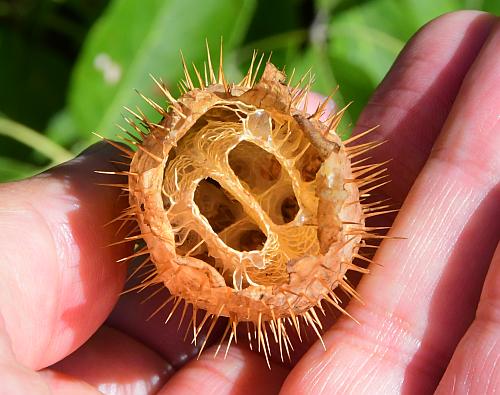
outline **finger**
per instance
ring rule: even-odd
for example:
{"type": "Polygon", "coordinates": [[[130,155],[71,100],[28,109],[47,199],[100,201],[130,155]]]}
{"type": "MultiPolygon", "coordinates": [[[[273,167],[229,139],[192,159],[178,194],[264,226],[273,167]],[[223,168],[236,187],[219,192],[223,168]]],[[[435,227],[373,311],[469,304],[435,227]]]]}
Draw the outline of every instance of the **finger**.
{"type": "Polygon", "coordinates": [[[98,183],[117,182],[116,177],[96,174],[94,170],[116,170],[108,161],[119,158],[119,154],[114,148],[101,143],[86,151],[76,159],[40,175],[24,181],[0,185],[0,216],[2,263],[0,267],[0,306],[12,344],[13,349],[20,362],[32,368],[39,369],[59,360],[81,345],[101,324],[113,306],[123,285],[124,268],[114,262],[125,254],[125,246],[105,247],[113,240],[117,225],[103,226],[118,215],[121,209],[118,199],[119,189],[104,187],[98,183]]]}
{"type": "MultiPolygon", "coordinates": [[[[192,325],[193,308],[181,301],[173,311],[176,301],[172,300],[165,305],[171,294],[164,288],[157,294],[158,288],[151,287],[140,292],[130,291],[121,296],[109,318],[107,324],[131,336],[157,352],[172,364],[176,370],[197,356],[204,341],[209,325],[205,325],[202,331],[197,336],[197,342],[193,343],[193,334],[192,325]]],[[[219,340],[225,325],[224,319],[220,319],[213,329],[205,347],[208,347],[219,340]]],[[[139,277],[126,284],[126,289],[130,289],[139,283],[141,278],[139,277]]],[[[205,313],[198,310],[195,322],[200,323],[205,313]]]]}
{"type": "MultiPolygon", "coordinates": [[[[74,395],[102,395],[102,393],[89,384],[77,379],[74,377],[66,375],[62,373],[53,371],[47,369],[40,372],[39,374],[44,380],[50,389],[50,395],[65,395],[69,394],[74,395]]],[[[30,392],[18,392],[28,394],[39,395],[38,393],[30,392]]]]}
{"type": "Polygon", "coordinates": [[[24,366],[16,360],[15,356],[11,347],[10,340],[5,330],[5,324],[0,314],[0,394],[22,394],[45,395],[49,395],[50,391],[47,385],[39,374],[24,366]]]}
{"type": "Polygon", "coordinates": [[[428,157],[434,142],[444,123],[465,75],[487,37],[495,18],[491,15],[473,11],[463,11],[443,16],[427,25],[412,39],[400,55],[391,70],[376,91],[361,115],[356,127],[355,134],[380,124],[379,128],[354,144],[369,142],[376,140],[387,141],[384,145],[366,154],[378,162],[394,159],[387,165],[392,181],[382,188],[383,193],[392,198],[396,204],[400,205],[428,157]]]}
{"type": "MultiPolygon", "coordinates": [[[[50,367],[51,371],[62,373],[88,383],[98,390],[103,393],[124,394],[135,394],[140,395],[155,394],[167,380],[173,372],[171,365],[154,352],[130,337],[116,330],[106,327],[101,327],[85,344],[65,359],[50,367]]],[[[51,382],[57,386],[59,381],[58,376],[51,382]]]]}
{"type": "Polygon", "coordinates": [[[483,394],[494,393],[500,389],[500,374],[498,370],[500,354],[500,290],[499,286],[500,282],[500,243],[498,245],[487,276],[475,319],[455,351],[448,367],[437,389],[436,394],[447,394],[451,393],[460,394],[483,394]]]}
{"type": "MultiPolygon", "coordinates": [[[[244,394],[257,393],[264,395],[278,393],[282,383],[287,373],[286,369],[278,365],[272,365],[270,370],[261,356],[239,346],[231,346],[225,358],[222,354],[214,358],[215,348],[210,349],[198,359],[190,362],[173,376],[157,395],[169,395],[198,394],[202,391],[204,395],[244,394]]],[[[225,352],[223,344],[221,353],[225,352]]]]}
{"type": "MultiPolygon", "coordinates": [[[[284,386],[287,390],[308,393],[323,393],[328,388],[335,388],[340,392],[375,393],[386,391],[407,391],[411,393],[428,393],[434,390],[457,343],[470,323],[488,263],[499,234],[498,192],[494,189],[500,173],[498,159],[494,148],[485,148],[481,141],[496,147],[500,145],[497,110],[500,105],[500,92],[493,89],[500,84],[500,61],[497,56],[500,36],[497,28],[489,39],[467,77],[436,147],[414,185],[395,223],[391,235],[407,236],[409,240],[384,242],[374,258],[381,266],[374,266],[372,273],[360,282],[359,291],[366,301],[366,306],[353,302],[348,311],[360,321],[360,326],[347,319],[343,319],[327,333],[324,339],[328,351],[324,353],[318,343],[311,349],[292,372],[284,386]]],[[[457,30],[444,23],[443,28],[457,30]]]]}

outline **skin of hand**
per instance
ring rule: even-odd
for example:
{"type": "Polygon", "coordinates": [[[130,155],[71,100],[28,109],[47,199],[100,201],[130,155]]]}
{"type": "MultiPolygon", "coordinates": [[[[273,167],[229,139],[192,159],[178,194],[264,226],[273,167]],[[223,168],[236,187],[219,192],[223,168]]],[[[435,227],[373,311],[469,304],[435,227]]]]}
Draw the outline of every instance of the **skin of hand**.
{"type": "Polygon", "coordinates": [[[119,296],[125,281],[127,267],[113,262],[130,254],[130,245],[105,246],[116,240],[119,223],[104,224],[117,217],[126,204],[116,188],[107,188],[97,184],[118,182],[116,176],[97,175],[93,170],[115,170],[111,160],[120,161],[119,152],[100,142],[71,161],[31,179],[0,185],[0,394],[144,394],[276,394],[363,394],[492,393],[500,390],[500,186],[500,56],[500,24],[497,17],[478,12],[464,11],[441,16],[421,29],[407,45],[361,115],[355,134],[380,123],[381,127],[368,138],[388,141],[369,155],[379,162],[392,158],[388,165],[392,180],[380,192],[401,207],[389,234],[407,239],[382,241],[369,275],[363,276],[357,289],[365,302],[351,301],[347,309],[361,324],[342,316],[323,335],[327,351],[312,337],[299,349],[290,365],[274,360],[269,371],[262,356],[250,351],[246,345],[232,345],[226,357],[213,358],[213,345],[199,359],[193,358],[199,347],[183,341],[185,324],[177,331],[179,316],[164,324],[168,311],[146,320],[166,296],[159,293],[144,303],[145,295],[133,292],[119,296]]]}

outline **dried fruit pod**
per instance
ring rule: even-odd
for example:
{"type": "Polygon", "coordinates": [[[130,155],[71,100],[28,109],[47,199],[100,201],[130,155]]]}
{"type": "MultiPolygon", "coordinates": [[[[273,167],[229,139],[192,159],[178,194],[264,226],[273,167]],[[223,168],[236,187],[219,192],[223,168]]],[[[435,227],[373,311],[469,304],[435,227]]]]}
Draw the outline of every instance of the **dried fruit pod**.
{"type": "Polygon", "coordinates": [[[384,176],[381,164],[352,166],[351,159],[372,148],[376,143],[347,148],[335,132],[343,111],[330,115],[326,121],[321,121],[328,99],[311,115],[304,112],[309,88],[287,83],[284,73],[268,62],[260,79],[256,82],[258,66],[254,68],[255,55],[246,77],[238,84],[228,84],[222,70],[222,58],[217,78],[209,56],[204,78],[194,69],[198,84],[197,88],[185,64],[184,94],[176,101],[162,83],[156,81],[169,103],[168,109],[145,98],[162,116],[160,123],[153,123],[143,116],[137,116],[147,131],[130,122],[142,138],[129,141],[138,147],[135,152],[126,150],[131,158],[128,186],[130,205],[123,217],[137,222],[139,232],[130,239],[142,238],[146,245],[132,256],[147,253],[156,270],[142,286],[163,283],[175,298],[174,309],[183,301],[207,312],[201,323],[192,322],[195,337],[204,325],[209,325],[208,338],[218,316],[230,317],[224,338],[229,337],[229,343],[235,336],[238,323],[246,321],[255,324],[257,340],[267,355],[269,349],[266,322],[280,347],[288,342],[287,325],[300,332],[300,320],[304,320],[320,336],[321,323],[316,311],[324,300],[343,311],[335,292],[339,287],[355,297],[355,292],[346,281],[347,270],[368,271],[353,262],[370,233],[365,224],[368,210],[373,215],[374,205],[363,205],[363,200],[384,176]]]}

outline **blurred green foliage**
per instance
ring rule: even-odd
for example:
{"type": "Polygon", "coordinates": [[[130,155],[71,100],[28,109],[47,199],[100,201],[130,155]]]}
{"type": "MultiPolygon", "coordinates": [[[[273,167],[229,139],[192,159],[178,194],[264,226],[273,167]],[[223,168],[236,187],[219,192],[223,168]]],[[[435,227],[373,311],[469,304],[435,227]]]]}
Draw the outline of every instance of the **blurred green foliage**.
{"type": "Polygon", "coordinates": [[[496,0],[206,0],[86,0],[0,0],[0,181],[18,179],[32,174],[69,157],[95,141],[94,131],[112,138],[119,132],[116,124],[125,125],[122,118],[123,106],[147,108],[133,89],[155,98],[159,96],[148,74],[162,78],[173,92],[178,92],[177,83],[181,77],[179,54],[181,48],[187,60],[202,68],[205,57],[205,38],[210,43],[213,58],[217,57],[220,37],[224,38],[225,71],[231,81],[241,78],[249,64],[253,49],[273,53],[273,62],[289,71],[295,68],[297,74],[305,73],[311,66],[316,77],[313,89],[327,95],[339,84],[335,100],[341,106],[354,99],[347,113],[346,123],[354,123],[361,110],[407,40],[426,22],[446,12],[468,8],[500,13],[500,2],[496,0]]]}

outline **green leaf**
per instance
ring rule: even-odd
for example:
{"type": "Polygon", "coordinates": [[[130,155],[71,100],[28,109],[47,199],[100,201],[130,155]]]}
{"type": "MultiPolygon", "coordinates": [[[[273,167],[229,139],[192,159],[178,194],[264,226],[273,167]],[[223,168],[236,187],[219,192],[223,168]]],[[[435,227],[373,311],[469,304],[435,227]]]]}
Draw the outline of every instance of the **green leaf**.
{"type": "Polygon", "coordinates": [[[33,175],[37,173],[40,169],[36,167],[20,161],[13,159],[5,157],[0,157],[0,182],[5,182],[17,180],[25,178],[33,175]]]}
{"type": "Polygon", "coordinates": [[[489,12],[498,16],[500,13],[500,2],[497,0],[475,0],[474,3],[480,3],[481,6],[480,9],[489,12]]]}
{"type": "MultiPolygon", "coordinates": [[[[90,139],[90,132],[97,131],[104,136],[113,137],[117,131],[115,124],[122,124],[123,105],[133,109],[138,106],[145,111],[148,107],[133,90],[137,90],[149,97],[158,98],[160,93],[155,88],[149,74],[162,78],[175,95],[177,91],[176,85],[183,75],[178,51],[182,49],[188,63],[194,62],[199,65],[205,58],[205,37],[212,46],[212,58],[218,56],[219,41],[223,36],[226,53],[240,42],[247,29],[255,7],[255,0],[205,0],[200,7],[200,2],[192,0],[154,0],[146,2],[135,0],[114,1],[90,33],[74,73],[72,86],[69,97],[70,111],[82,137],[90,139]]],[[[158,116],[149,111],[145,113],[157,120],[158,116]]]]}
{"type": "Polygon", "coordinates": [[[0,118],[0,135],[8,137],[36,150],[38,152],[42,154],[49,159],[55,164],[71,159],[74,156],[69,152],[42,134],[12,120],[5,118],[0,118]]]}
{"type": "Polygon", "coordinates": [[[376,86],[374,82],[366,72],[365,70],[357,65],[339,57],[331,56],[332,68],[335,73],[339,85],[339,89],[346,101],[351,102],[348,112],[352,120],[357,120],[360,114],[370,97],[376,86]]]}
{"type": "Polygon", "coordinates": [[[333,66],[333,70],[341,86],[356,104],[352,111],[355,120],[366,103],[372,91],[380,82],[387,72],[406,42],[419,28],[432,19],[444,13],[455,10],[460,9],[463,1],[457,0],[423,1],[417,0],[373,0],[333,16],[329,28],[329,53],[333,66]]]}
{"type": "Polygon", "coordinates": [[[71,152],[76,153],[80,152],[89,143],[82,141],[77,125],[68,108],[64,108],[53,116],[49,121],[45,133],[48,138],[61,146],[69,148],[71,152]]]}
{"type": "Polygon", "coordinates": [[[56,50],[48,45],[36,34],[22,34],[13,29],[9,29],[7,24],[0,27],[0,110],[9,117],[37,129],[43,128],[51,114],[57,110],[64,102],[64,93],[69,75],[69,62],[56,50]]]}

